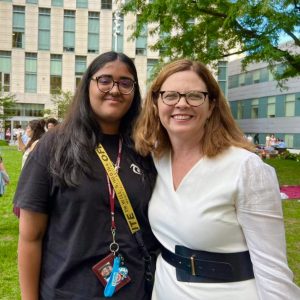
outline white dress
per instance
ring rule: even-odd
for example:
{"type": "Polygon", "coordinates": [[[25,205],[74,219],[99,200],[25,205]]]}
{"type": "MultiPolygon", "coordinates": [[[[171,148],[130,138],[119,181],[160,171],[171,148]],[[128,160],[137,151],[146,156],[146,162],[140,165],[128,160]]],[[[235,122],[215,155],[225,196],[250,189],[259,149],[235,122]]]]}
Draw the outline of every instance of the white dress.
{"type": "Polygon", "coordinates": [[[151,226],[155,235],[163,246],[174,253],[176,245],[181,245],[191,249],[225,253],[245,251],[249,249],[255,275],[255,279],[237,282],[223,283],[201,283],[179,282],[176,278],[176,269],[165,261],[160,255],[158,259],[152,300],[282,300],[300,300],[300,290],[292,281],[293,275],[287,265],[286,256],[285,231],[283,221],[280,194],[276,175],[273,168],[264,163],[257,155],[242,149],[232,147],[214,159],[203,158],[197,162],[184,178],[175,191],[173,186],[171,160],[170,155],[166,155],[159,160],[155,160],[158,176],[156,184],[149,206],[149,217],[151,226]]]}

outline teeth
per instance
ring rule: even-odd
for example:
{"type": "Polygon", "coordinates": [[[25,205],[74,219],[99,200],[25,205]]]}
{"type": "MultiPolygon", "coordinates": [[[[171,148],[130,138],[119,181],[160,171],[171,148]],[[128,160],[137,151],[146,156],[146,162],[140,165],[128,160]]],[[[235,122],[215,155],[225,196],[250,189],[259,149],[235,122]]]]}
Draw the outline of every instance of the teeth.
{"type": "Polygon", "coordinates": [[[191,117],[192,116],[184,115],[174,115],[173,117],[174,119],[183,120],[190,119],[191,117]]]}

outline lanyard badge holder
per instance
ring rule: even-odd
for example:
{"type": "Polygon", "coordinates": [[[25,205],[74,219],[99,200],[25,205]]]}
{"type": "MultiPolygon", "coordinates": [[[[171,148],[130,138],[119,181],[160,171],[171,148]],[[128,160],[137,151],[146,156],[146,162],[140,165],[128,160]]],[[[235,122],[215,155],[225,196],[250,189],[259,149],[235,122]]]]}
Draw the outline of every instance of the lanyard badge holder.
{"type": "MultiPolygon", "coordinates": [[[[112,188],[110,180],[109,173],[106,168],[107,174],[107,180],[109,193],[111,213],[111,222],[112,242],[110,245],[110,254],[93,266],[92,270],[96,275],[105,288],[104,291],[104,297],[112,297],[112,295],[125,285],[131,281],[130,277],[128,275],[128,270],[125,266],[123,256],[119,252],[119,246],[116,240],[116,226],[114,216],[114,210],[115,190],[112,188]]],[[[116,175],[120,164],[122,147],[122,141],[120,138],[119,145],[118,156],[115,169],[105,151],[106,156],[100,157],[103,148],[98,147],[96,151],[102,162],[104,160],[110,163],[113,171],[116,175]]]]}

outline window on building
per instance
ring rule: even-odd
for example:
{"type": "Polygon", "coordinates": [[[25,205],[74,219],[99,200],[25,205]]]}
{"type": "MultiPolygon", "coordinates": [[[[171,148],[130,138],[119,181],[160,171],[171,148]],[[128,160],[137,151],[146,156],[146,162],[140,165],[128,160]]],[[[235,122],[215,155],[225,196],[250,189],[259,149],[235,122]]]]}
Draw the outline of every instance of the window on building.
{"type": "Polygon", "coordinates": [[[229,75],[228,81],[229,89],[231,88],[235,88],[239,86],[239,75],[231,75],[230,77],[229,75]]]}
{"type": "Polygon", "coordinates": [[[112,9],[112,0],[101,0],[101,9],[112,9]]]}
{"type": "Polygon", "coordinates": [[[38,27],[39,25],[38,32],[38,49],[41,50],[49,50],[50,48],[50,25],[51,27],[50,16],[51,10],[48,8],[39,8],[39,21],[38,27]]]}
{"type": "Polygon", "coordinates": [[[245,84],[245,73],[241,73],[243,74],[239,74],[238,81],[239,86],[244,86],[245,84]]]}
{"type": "Polygon", "coordinates": [[[284,136],[284,140],[287,147],[288,148],[293,148],[294,146],[294,136],[291,134],[285,134],[284,136]]]}
{"type": "Polygon", "coordinates": [[[25,56],[25,92],[36,92],[37,90],[37,54],[35,53],[26,53],[25,56]]]}
{"type": "Polygon", "coordinates": [[[50,93],[52,94],[56,94],[60,92],[62,85],[62,56],[60,55],[53,54],[51,55],[50,74],[50,93]]]}
{"type": "Polygon", "coordinates": [[[0,51],[0,91],[3,92],[10,92],[10,82],[11,64],[11,52],[7,51],[0,51]]]}
{"type": "Polygon", "coordinates": [[[243,119],[244,117],[244,103],[241,99],[240,101],[237,101],[237,119],[243,119]]]}
{"type": "Polygon", "coordinates": [[[65,10],[64,13],[64,34],[63,47],[64,51],[69,52],[74,52],[75,50],[75,11],[69,10],[65,10]]]}
{"type": "Polygon", "coordinates": [[[82,76],[86,69],[86,57],[84,56],[76,56],[75,59],[75,73],[76,83],[76,87],[78,86],[82,77],[82,76]]]}
{"type": "Polygon", "coordinates": [[[89,12],[88,19],[88,53],[98,53],[99,51],[99,35],[100,21],[99,12],[89,12]]]}
{"type": "MultiPolygon", "coordinates": [[[[140,32],[140,34],[136,39],[136,55],[147,55],[147,50],[146,52],[147,46],[147,41],[148,29],[146,24],[144,24],[140,32]]],[[[139,17],[137,15],[137,23],[139,17]]]]}
{"type": "Polygon", "coordinates": [[[88,0],[76,0],[76,8],[88,8],[88,0]]]}
{"type": "Polygon", "coordinates": [[[273,81],[274,80],[274,76],[272,72],[270,71],[272,70],[268,70],[269,74],[269,81],[273,81]]]}
{"type": "Polygon", "coordinates": [[[270,118],[274,118],[276,113],[276,98],[274,97],[268,97],[267,104],[267,117],[270,118]]]}
{"type": "Polygon", "coordinates": [[[259,100],[257,99],[253,99],[251,102],[251,117],[252,119],[256,119],[258,118],[258,114],[259,100]]]}
{"type": "Polygon", "coordinates": [[[23,6],[13,6],[13,17],[12,42],[12,46],[16,48],[24,48],[25,36],[25,7],[23,6]]]}
{"type": "Polygon", "coordinates": [[[26,3],[33,4],[38,4],[38,0],[26,0],[26,3]]]}
{"type": "Polygon", "coordinates": [[[11,115],[18,116],[40,117],[43,117],[44,113],[44,104],[23,103],[22,103],[16,103],[13,108],[5,109],[4,112],[11,115]]]}
{"type": "Polygon", "coordinates": [[[266,68],[262,68],[264,69],[260,69],[260,82],[267,82],[269,79],[269,70],[266,68]]]}
{"type": "Polygon", "coordinates": [[[260,70],[255,70],[252,75],[253,75],[253,83],[259,83],[260,81],[260,70]]]}
{"type": "Polygon", "coordinates": [[[116,12],[113,17],[113,30],[112,45],[112,49],[117,52],[123,52],[124,38],[124,17],[123,15],[116,12]]]}
{"type": "Polygon", "coordinates": [[[227,61],[219,61],[218,64],[218,81],[219,85],[222,90],[224,95],[227,96],[227,63],[228,65],[227,61]]]}
{"type": "Polygon", "coordinates": [[[54,6],[59,7],[63,7],[64,3],[64,0],[51,0],[51,5],[54,6]]]}
{"type": "Polygon", "coordinates": [[[296,100],[295,94],[285,95],[285,116],[288,117],[295,116],[295,98],[296,100]]]}

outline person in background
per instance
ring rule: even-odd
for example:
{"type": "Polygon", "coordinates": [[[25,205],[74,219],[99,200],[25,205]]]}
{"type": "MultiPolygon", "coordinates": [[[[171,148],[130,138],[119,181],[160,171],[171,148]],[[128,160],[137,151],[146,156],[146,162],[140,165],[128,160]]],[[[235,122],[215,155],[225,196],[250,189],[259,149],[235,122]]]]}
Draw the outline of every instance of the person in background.
{"type": "Polygon", "coordinates": [[[42,119],[38,119],[29,121],[25,134],[30,138],[28,142],[28,143],[22,145],[21,137],[19,135],[18,140],[18,142],[20,146],[19,146],[22,152],[23,149],[22,165],[22,169],[27,159],[29,154],[32,152],[39,140],[45,132],[45,121],[42,119]]]}
{"type": "Polygon", "coordinates": [[[135,127],[134,136],[137,151],[143,155],[153,154],[158,176],[149,206],[149,219],[153,232],[163,246],[162,253],[158,258],[152,300],[196,300],[200,299],[211,300],[267,300],[300,299],[300,290],[293,282],[293,275],[287,265],[285,235],[280,195],[276,174],[273,168],[263,162],[253,151],[254,145],[247,141],[233,119],[229,106],[217,82],[204,64],[185,59],[167,64],[160,72],[149,89],[141,115],[135,127]]]}
{"type": "Polygon", "coordinates": [[[51,129],[58,125],[59,124],[57,119],[53,118],[49,118],[48,120],[47,118],[46,124],[47,130],[51,129]]]}
{"type": "Polygon", "coordinates": [[[9,176],[4,165],[3,159],[0,155],[0,196],[3,196],[5,192],[5,188],[8,183],[9,185],[9,176]]]}
{"type": "Polygon", "coordinates": [[[18,256],[19,272],[22,300],[87,299],[104,299],[104,287],[92,269],[96,265],[109,258],[116,251],[116,255],[122,255],[122,263],[120,269],[127,268],[131,281],[122,281],[127,283],[113,295],[113,299],[150,300],[151,294],[146,288],[145,276],[146,268],[144,256],[129,228],[119,203],[103,165],[95,151],[100,142],[110,159],[115,165],[129,198],[143,235],[143,242],[148,251],[156,250],[159,244],[152,234],[147,215],[148,204],[154,185],[156,174],[151,157],[143,158],[135,152],[131,137],[133,124],[140,110],[141,100],[140,91],[136,69],[132,60],[123,53],[107,52],[97,57],[89,66],[83,76],[65,120],[60,124],[46,133],[28,159],[22,171],[14,199],[15,204],[21,208],[19,234],[18,256]]]}
{"type": "MultiPolygon", "coordinates": [[[[28,125],[25,132],[29,139],[27,143],[25,144],[23,143],[22,138],[20,134],[17,136],[18,148],[23,152],[21,169],[22,168],[23,168],[25,164],[30,153],[33,151],[39,140],[45,132],[45,121],[42,119],[36,119],[38,120],[33,120],[29,121],[28,125]]],[[[13,212],[19,219],[20,215],[20,209],[15,203],[13,206],[13,212]]]]}

